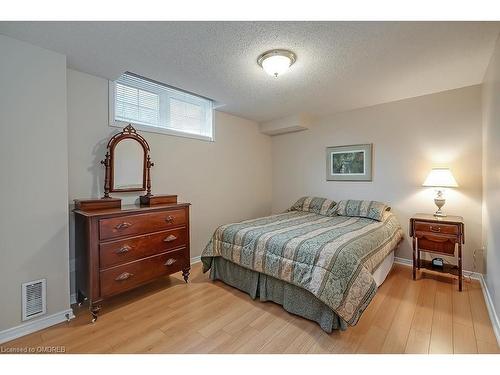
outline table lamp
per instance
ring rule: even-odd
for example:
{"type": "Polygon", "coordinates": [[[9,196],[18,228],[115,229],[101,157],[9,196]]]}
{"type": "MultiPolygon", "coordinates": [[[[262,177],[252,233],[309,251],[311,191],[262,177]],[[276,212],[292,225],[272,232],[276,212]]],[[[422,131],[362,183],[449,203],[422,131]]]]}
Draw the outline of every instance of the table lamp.
{"type": "Polygon", "coordinates": [[[441,210],[445,203],[445,199],[443,196],[444,188],[451,187],[459,187],[454,177],[449,168],[433,168],[427,177],[422,186],[429,187],[437,187],[436,192],[437,194],[434,201],[438,209],[434,214],[434,216],[439,217],[443,217],[447,216],[441,210]]]}

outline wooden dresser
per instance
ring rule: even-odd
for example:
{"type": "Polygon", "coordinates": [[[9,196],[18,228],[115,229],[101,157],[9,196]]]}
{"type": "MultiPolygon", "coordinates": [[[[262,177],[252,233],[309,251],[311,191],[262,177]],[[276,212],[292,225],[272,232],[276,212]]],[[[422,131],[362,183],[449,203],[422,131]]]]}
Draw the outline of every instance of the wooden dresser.
{"type": "Polygon", "coordinates": [[[189,225],[189,203],[160,205],[148,207],[134,206],[125,206],[118,208],[83,210],[79,209],[75,210],[76,287],[79,304],[88,299],[94,323],[101,308],[100,303],[108,298],[149,282],[157,278],[177,272],[182,271],[185,281],[188,281],[190,266],[189,225]]]}
{"type": "Polygon", "coordinates": [[[442,271],[457,276],[459,281],[459,290],[462,291],[462,246],[465,242],[464,231],[464,222],[462,217],[454,216],[437,217],[429,214],[415,214],[410,220],[410,237],[412,237],[413,249],[413,279],[416,280],[416,269],[425,268],[435,270],[429,261],[421,260],[420,252],[428,252],[451,256],[454,256],[457,249],[458,265],[446,265],[442,271]]]}

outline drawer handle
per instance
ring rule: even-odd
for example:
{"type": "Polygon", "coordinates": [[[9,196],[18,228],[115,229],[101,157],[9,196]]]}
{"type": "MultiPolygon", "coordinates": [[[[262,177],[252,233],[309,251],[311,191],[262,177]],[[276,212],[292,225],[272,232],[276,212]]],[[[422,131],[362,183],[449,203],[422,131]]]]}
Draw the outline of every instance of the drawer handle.
{"type": "Polygon", "coordinates": [[[170,235],[168,236],[162,241],[167,242],[171,242],[176,240],[178,238],[174,235],[170,235]]]}
{"type": "Polygon", "coordinates": [[[128,279],[133,276],[135,276],[131,273],[125,272],[121,274],[116,278],[115,277],[115,281],[123,281],[128,279]]]}
{"type": "Polygon", "coordinates": [[[173,258],[169,258],[165,263],[164,265],[167,266],[169,266],[175,263],[176,261],[177,260],[173,258]]]}
{"type": "Polygon", "coordinates": [[[172,223],[174,221],[174,217],[170,215],[166,217],[165,220],[167,223],[172,223]]]}
{"type": "Polygon", "coordinates": [[[123,222],[119,224],[114,227],[118,230],[120,230],[125,229],[131,226],[132,226],[132,224],[128,222],[123,222]]]}
{"type": "Polygon", "coordinates": [[[132,248],[130,246],[126,245],[120,248],[115,251],[116,254],[123,254],[129,252],[132,248]]]}
{"type": "Polygon", "coordinates": [[[431,231],[434,232],[438,233],[441,232],[441,228],[439,227],[435,227],[431,225],[430,228],[431,231]]]}

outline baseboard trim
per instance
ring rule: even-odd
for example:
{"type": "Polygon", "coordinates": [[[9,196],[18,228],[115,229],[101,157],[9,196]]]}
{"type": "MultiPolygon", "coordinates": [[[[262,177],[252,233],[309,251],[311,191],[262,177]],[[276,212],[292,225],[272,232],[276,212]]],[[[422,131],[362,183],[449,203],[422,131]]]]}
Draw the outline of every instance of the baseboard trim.
{"type": "Polygon", "coordinates": [[[0,344],[10,341],[15,339],[35,332],[46,328],[59,323],[71,320],[75,317],[72,309],[68,309],[51,315],[40,318],[36,320],[27,322],[15,327],[0,331],[0,344]]]}
{"type": "MultiPolygon", "coordinates": [[[[500,346],[500,321],[498,315],[496,311],[490,294],[485,281],[483,274],[476,272],[471,271],[463,270],[463,275],[479,281],[480,283],[488,313],[498,345],[500,346]]],[[[395,257],[395,263],[407,266],[412,266],[414,262],[410,259],[395,257]]]]}
{"type": "Polygon", "coordinates": [[[497,340],[497,343],[500,347],[500,323],[499,318],[494,306],[493,302],[483,275],[481,274],[479,279],[488,312],[493,328],[495,336],[497,340]]]}
{"type": "Polygon", "coordinates": [[[395,257],[394,260],[395,263],[403,265],[412,266],[412,264],[413,264],[411,259],[401,258],[399,257],[395,257]]]}
{"type": "Polygon", "coordinates": [[[197,257],[192,257],[190,261],[191,265],[201,262],[201,256],[195,256],[197,257]]]}

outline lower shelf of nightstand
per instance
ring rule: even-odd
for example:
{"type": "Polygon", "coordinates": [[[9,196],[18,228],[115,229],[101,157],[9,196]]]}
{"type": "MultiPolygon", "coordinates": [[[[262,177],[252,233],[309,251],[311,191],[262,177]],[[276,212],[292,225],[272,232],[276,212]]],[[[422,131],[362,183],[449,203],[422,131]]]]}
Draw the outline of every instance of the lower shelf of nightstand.
{"type": "Polygon", "coordinates": [[[442,274],[450,274],[458,277],[459,275],[459,270],[458,266],[449,264],[444,264],[443,268],[441,269],[432,266],[432,262],[427,260],[420,260],[420,269],[430,270],[431,271],[442,274]]]}

